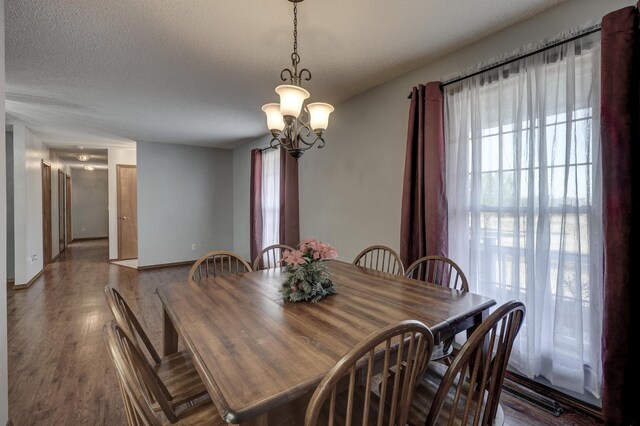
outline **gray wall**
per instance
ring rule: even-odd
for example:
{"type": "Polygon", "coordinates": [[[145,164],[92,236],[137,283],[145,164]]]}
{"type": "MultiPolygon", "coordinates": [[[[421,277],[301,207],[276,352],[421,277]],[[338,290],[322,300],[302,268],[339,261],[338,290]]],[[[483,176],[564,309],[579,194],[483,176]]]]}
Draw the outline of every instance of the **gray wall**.
{"type": "MultiPolygon", "coordinates": [[[[399,242],[402,190],[409,105],[408,94],[415,85],[437,80],[533,43],[550,38],[569,29],[600,21],[603,15],[619,8],[635,4],[635,0],[570,0],[541,14],[381,85],[336,106],[326,133],[326,148],[309,150],[300,160],[300,218],[301,238],[310,237],[318,238],[335,246],[338,250],[340,259],[349,261],[363,248],[372,244],[386,244],[398,251],[399,242]]],[[[234,149],[234,212],[236,219],[236,252],[249,253],[248,229],[250,157],[246,146],[234,149]]],[[[268,146],[268,138],[264,137],[249,143],[263,147],[268,146]]]]}
{"type": "Polygon", "coordinates": [[[52,255],[55,259],[59,252],[58,237],[59,232],[58,221],[58,181],[57,177],[59,171],[68,172],[68,167],[63,165],[55,155],[51,155],[50,148],[28,128],[22,124],[13,124],[13,181],[15,269],[15,285],[25,285],[43,269],[42,186],[42,160],[48,162],[51,166],[51,219],[52,255]]]}
{"type": "Polygon", "coordinates": [[[109,207],[109,259],[118,259],[118,236],[117,201],[117,165],[136,165],[136,150],[133,146],[132,148],[108,148],[108,179],[109,195],[108,199],[109,207]]]}
{"type": "Polygon", "coordinates": [[[72,229],[72,238],[95,238],[108,237],[109,232],[108,213],[108,175],[107,170],[97,170],[89,171],[82,169],[72,169],[71,174],[71,207],[72,229]]]}
{"type": "Polygon", "coordinates": [[[233,171],[232,152],[228,150],[159,143],[137,142],[138,220],[138,265],[143,266],[194,260],[209,251],[221,249],[233,250],[233,171]]]}
{"type": "Polygon", "coordinates": [[[13,133],[9,132],[6,132],[6,191],[6,216],[7,226],[6,249],[7,257],[6,255],[7,279],[14,279],[15,259],[14,234],[14,224],[13,177],[13,133]]]}

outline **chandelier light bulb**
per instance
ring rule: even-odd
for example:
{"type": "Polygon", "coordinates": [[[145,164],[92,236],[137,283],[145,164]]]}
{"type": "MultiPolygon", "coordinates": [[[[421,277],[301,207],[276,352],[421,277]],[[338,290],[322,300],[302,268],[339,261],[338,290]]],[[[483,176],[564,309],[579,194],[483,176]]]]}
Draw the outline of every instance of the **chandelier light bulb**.
{"type": "Polygon", "coordinates": [[[85,162],[89,160],[91,157],[90,155],[86,154],[79,154],[77,157],[79,161],[85,162]]]}
{"type": "Polygon", "coordinates": [[[275,88],[276,93],[280,95],[280,111],[286,123],[290,123],[294,119],[299,117],[304,101],[310,97],[310,93],[308,91],[301,87],[293,85],[281,85],[275,88]]]}
{"type": "Polygon", "coordinates": [[[310,116],[310,125],[313,130],[317,133],[321,133],[328,128],[329,116],[334,110],[334,107],[328,103],[316,102],[317,103],[312,103],[307,106],[310,116]]]}
{"type": "Polygon", "coordinates": [[[278,134],[283,130],[285,126],[283,117],[280,110],[280,105],[277,103],[268,103],[263,106],[262,109],[265,113],[267,117],[267,126],[270,131],[274,134],[278,134]]]}

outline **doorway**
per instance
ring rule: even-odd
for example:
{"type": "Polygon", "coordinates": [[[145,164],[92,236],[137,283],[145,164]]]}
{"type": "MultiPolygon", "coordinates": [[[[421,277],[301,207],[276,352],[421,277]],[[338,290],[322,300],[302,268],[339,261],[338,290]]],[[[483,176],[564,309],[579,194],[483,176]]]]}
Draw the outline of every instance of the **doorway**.
{"type": "Polygon", "coordinates": [[[72,211],[71,204],[71,178],[69,175],[65,175],[66,179],[65,192],[66,196],[65,199],[66,211],[65,209],[66,215],[66,233],[65,248],[72,242],[72,236],[71,215],[72,211]]]}
{"type": "Polygon", "coordinates": [[[67,205],[66,200],[67,196],[66,189],[66,177],[65,173],[58,169],[58,212],[59,242],[58,240],[59,248],[59,253],[61,253],[65,250],[66,246],[65,242],[66,240],[66,222],[67,205]]]}
{"type": "Polygon", "coordinates": [[[42,163],[42,210],[43,232],[43,267],[52,262],[52,220],[51,197],[51,165],[43,160],[42,163]]]}
{"type": "Polygon", "coordinates": [[[118,223],[118,260],[133,259],[138,258],[137,212],[137,170],[135,165],[119,165],[116,166],[117,176],[117,201],[118,223]]]}

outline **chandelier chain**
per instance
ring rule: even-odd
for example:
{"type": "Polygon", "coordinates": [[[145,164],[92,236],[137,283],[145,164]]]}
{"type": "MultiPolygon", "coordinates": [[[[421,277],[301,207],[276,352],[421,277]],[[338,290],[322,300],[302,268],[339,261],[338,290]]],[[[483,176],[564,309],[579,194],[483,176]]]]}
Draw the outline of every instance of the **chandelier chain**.
{"type": "Polygon", "coordinates": [[[297,2],[294,2],[294,33],[293,31],[294,39],[294,53],[297,57],[298,56],[297,51],[298,46],[297,37],[297,23],[298,25],[297,16],[297,2]]]}

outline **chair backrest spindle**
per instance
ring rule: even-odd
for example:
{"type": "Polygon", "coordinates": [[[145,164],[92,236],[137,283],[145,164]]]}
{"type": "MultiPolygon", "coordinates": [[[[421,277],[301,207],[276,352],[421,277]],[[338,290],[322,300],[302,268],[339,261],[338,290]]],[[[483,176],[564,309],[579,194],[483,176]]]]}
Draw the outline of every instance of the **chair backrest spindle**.
{"type": "Polygon", "coordinates": [[[448,258],[440,256],[425,256],[412,263],[407,269],[405,275],[406,277],[439,285],[458,290],[469,291],[469,287],[467,279],[461,268],[452,260],[448,258]]]}
{"type": "Polygon", "coordinates": [[[374,245],[366,248],[357,255],[352,263],[355,265],[397,275],[404,275],[404,267],[398,254],[392,249],[386,246],[380,245],[374,245]]]}
{"type": "Polygon", "coordinates": [[[169,421],[175,423],[178,418],[161,387],[161,381],[153,369],[145,361],[143,356],[125,330],[118,325],[116,321],[112,320],[104,326],[104,338],[112,361],[117,373],[119,385],[130,425],[159,426],[160,422],[151,409],[151,404],[156,401],[169,421]]]}
{"type": "Polygon", "coordinates": [[[433,346],[433,336],[428,327],[417,321],[408,320],[391,325],[371,334],[347,353],[327,374],[317,388],[309,403],[305,420],[305,426],[313,426],[319,424],[369,424],[377,420],[377,424],[405,424],[416,386],[428,363],[433,346]],[[379,397],[372,390],[376,370],[375,365],[382,362],[383,372],[379,388],[379,397]],[[397,374],[386,374],[391,367],[397,374]],[[346,385],[343,391],[342,383],[346,385]]]}
{"type": "Polygon", "coordinates": [[[120,293],[109,285],[106,285],[104,289],[105,298],[113,316],[120,326],[125,329],[127,333],[134,338],[133,343],[140,350],[143,345],[155,363],[159,363],[161,358],[136,316],[120,293]]]}
{"type": "Polygon", "coordinates": [[[469,338],[447,370],[435,395],[425,424],[436,424],[439,417],[443,416],[456,424],[492,424],[497,414],[502,385],[508,361],[515,338],[524,320],[525,308],[521,302],[511,301],[501,306],[480,325],[469,338]]]}
{"type": "Polygon", "coordinates": [[[278,244],[274,244],[263,249],[255,258],[252,266],[254,271],[269,269],[278,268],[283,266],[281,261],[282,257],[282,252],[286,250],[295,250],[294,248],[287,245],[278,244]]]}
{"type": "Polygon", "coordinates": [[[238,275],[247,272],[251,272],[252,269],[248,262],[234,252],[220,250],[209,252],[196,261],[189,272],[188,281],[198,281],[205,278],[221,276],[238,275]]]}

